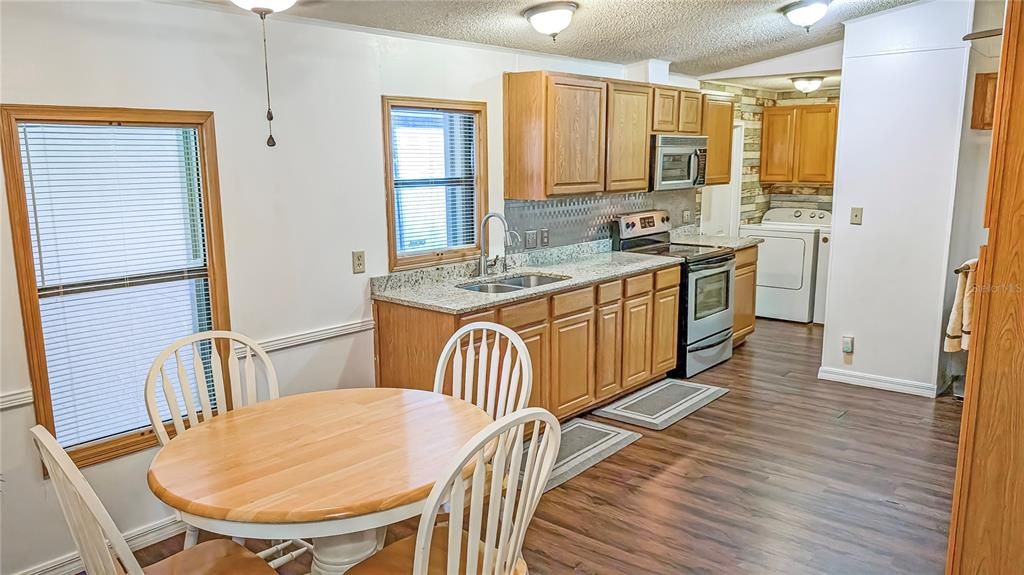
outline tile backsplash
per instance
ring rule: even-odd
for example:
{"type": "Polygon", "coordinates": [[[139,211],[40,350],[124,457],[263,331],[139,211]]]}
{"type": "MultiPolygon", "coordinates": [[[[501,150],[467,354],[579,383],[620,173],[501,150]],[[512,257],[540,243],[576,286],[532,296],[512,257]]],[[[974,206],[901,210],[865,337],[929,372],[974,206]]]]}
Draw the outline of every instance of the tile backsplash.
{"type": "Polygon", "coordinates": [[[675,192],[640,192],[581,195],[542,201],[505,200],[504,212],[511,229],[517,231],[523,238],[508,251],[516,254],[525,251],[526,232],[548,230],[548,245],[539,247],[556,247],[611,238],[611,224],[618,214],[654,209],[668,210],[674,223],[683,224],[683,211],[689,211],[691,218],[695,218],[695,193],[691,191],[675,192]]]}

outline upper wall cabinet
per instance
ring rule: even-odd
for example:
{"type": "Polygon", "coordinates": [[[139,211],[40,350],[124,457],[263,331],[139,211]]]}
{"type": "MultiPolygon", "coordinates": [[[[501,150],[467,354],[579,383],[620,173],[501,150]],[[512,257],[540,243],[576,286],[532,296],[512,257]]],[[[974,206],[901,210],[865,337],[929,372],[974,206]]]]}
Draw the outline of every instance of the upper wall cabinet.
{"type": "Polygon", "coordinates": [[[652,132],[697,134],[701,133],[701,121],[702,113],[700,92],[667,87],[657,86],[653,90],[653,115],[650,123],[652,132]]]}
{"type": "Polygon", "coordinates": [[[725,184],[730,182],[731,168],[734,105],[731,98],[711,95],[703,95],[702,132],[708,139],[706,173],[705,184],[710,185],[725,184]]]}
{"type": "Polygon", "coordinates": [[[766,108],[763,115],[760,181],[770,183],[831,183],[833,179],[836,140],[837,108],[835,104],[766,108]]]}
{"type": "Polygon", "coordinates": [[[646,84],[536,71],[504,74],[504,189],[506,199],[537,200],[570,194],[648,190],[649,156],[649,129],[652,112],[652,87],[646,84]]]}
{"type": "Polygon", "coordinates": [[[608,87],[608,121],[607,170],[607,191],[615,191],[648,190],[650,146],[647,127],[651,121],[651,105],[652,87],[628,83],[609,82],[608,87]]]}

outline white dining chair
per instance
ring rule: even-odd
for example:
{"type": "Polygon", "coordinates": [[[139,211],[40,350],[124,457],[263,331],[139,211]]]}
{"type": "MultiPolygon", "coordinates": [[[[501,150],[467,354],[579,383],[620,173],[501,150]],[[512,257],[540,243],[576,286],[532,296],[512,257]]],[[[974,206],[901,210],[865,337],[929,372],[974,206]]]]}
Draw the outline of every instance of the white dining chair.
{"type": "Polygon", "coordinates": [[[81,472],[47,429],[38,425],[30,429],[35,444],[52,481],[58,500],[87,573],[91,575],[236,575],[242,573],[249,575],[276,575],[276,571],[261,556],[230,540],[218,539],[204,542],[148,567],[142,568],[132,553],[122,534],[81,472]]]}
{"type": "Polygon", "coordinates": [[[386,575],[406,574],[419,575],[460,574],[525,575],[529,572],[521,554],[524,537],[551,474],[560,445],[560,429],[557,418],[542,408],[527,408],[501,418],[478,433],[460,450],[443,475],[438,478],[426,501],[416,535],[394,542],[350,570],[347,575],[386,575]],[[450,502],[450,515],[447,525],[436,525],[445,502],[450,502]],[[489,460],[492,473],[485,471],[489,460]]]}
{"type": "MultiPolygon", "coordinates": [[[[215,330],[195,333],[172,342],[155,359],[148,373],[145,385],[146,408],[155,433],[161,445],[165,445],[170,439],[165,422],[169,416],[176,434],[181,434],[189,427],[194,427],[229,409],[235,409],[263,400],[278,399],[279,393],[277,375],[269,356],[255,340],[236,332],[215,330]],[[221,351],[227,351],[227,381],[225,385],[222,356],[221,351]],[[161,411],[160,397],[167,412],[167,417],[161,411]]],[[[275,566],[304,554],[311,548],[308,542],[296,539],[289,542],[273,542],[273,547],[282,550],[294,544],[296,549],[274,560],[275,566]]],[[[196,527],[186,524],[185,549],[197,544],[199,532],[196,527]]]]}
{"type": "Polygon", "coordinates": [[[475,322],[462,327],[453,334],[443,349],[435,371],[434,392],[445,393],[447,385],[445,375],[450,371],[450,395],[471,402],[496,419],[526,407],[531,396],[533,372],[532,363],[528,349],[520,336],[513,330],[503,325],[487,322],[475,322]]]}

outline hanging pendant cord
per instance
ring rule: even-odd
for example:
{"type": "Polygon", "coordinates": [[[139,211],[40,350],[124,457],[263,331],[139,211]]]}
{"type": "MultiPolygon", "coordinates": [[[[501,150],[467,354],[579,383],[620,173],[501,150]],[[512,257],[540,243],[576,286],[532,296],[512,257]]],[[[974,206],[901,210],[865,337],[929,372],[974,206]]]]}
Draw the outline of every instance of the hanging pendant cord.
{"type": "Polygon", "coordinates": [[[272,132],[272,122],[274,118],[271,105],[268,52],[267,44],[266,25],[266,16],[269,12],[258,12],[261,19],[263,46],[265,69],[265,77],[267,104],[267,115],[269,137],[266,142],[267,147],[273,147],[277,145],[272,132]]]}

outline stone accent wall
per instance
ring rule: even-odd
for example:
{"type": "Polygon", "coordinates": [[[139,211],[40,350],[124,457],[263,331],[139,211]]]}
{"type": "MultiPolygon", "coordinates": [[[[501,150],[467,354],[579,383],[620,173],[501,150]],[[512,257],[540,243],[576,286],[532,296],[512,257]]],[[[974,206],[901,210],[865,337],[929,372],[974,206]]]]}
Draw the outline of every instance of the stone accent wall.
{"type": "MultiPolygon", "coordinates": [[[[701,90],[733,94],[735,103],[735,119],[744,123],[744,147],[741,194],[741,223],[758,223],[774,202],[782,201],[772,197],[787,194],[801,196],[832,196],[833,189],[831,185],[810,185],[762,184],[759,180],[763,108],[780,105],[807,105],[825,103],[839,103],[839,88],[822,89],[809,94],[796,91],[781,91],[759,90],[711,82],[702,82],[701,90]]],[[[829,208],[821,207],[824,201],[793,198],[797,202],[805,202],[809,208],[813,202],[816,209],[831,209],[829,200],[829,208]]],[[[699,189],[696,196],[696,211],[699,219],[701,196],[699,189]]]]}

